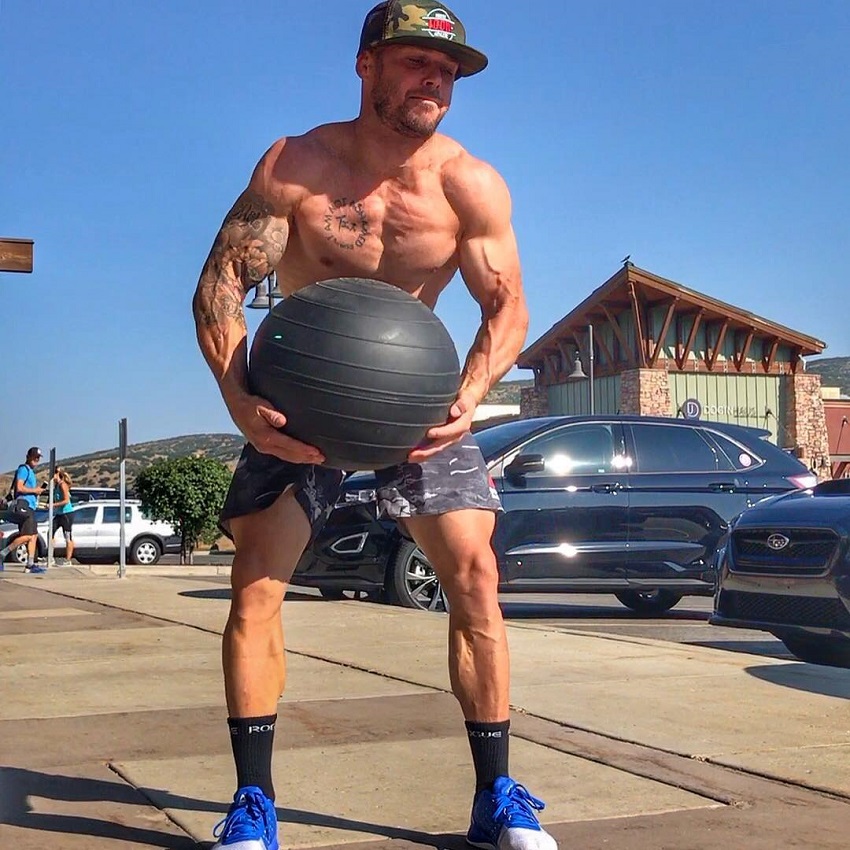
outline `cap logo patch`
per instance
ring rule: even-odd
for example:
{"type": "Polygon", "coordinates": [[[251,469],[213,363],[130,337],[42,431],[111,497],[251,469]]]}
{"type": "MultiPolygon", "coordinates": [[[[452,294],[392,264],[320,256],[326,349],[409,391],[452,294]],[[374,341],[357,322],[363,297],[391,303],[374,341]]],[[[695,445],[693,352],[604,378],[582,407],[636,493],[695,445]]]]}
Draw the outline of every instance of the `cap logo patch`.
{"type": "Polygon", "coordinates": [[[455,26],[449,14],[444,9],[436,8],[422,18],[427,26],[427,30],[430,36],[453,41],[456,36],[455,31],[455,26]]]}

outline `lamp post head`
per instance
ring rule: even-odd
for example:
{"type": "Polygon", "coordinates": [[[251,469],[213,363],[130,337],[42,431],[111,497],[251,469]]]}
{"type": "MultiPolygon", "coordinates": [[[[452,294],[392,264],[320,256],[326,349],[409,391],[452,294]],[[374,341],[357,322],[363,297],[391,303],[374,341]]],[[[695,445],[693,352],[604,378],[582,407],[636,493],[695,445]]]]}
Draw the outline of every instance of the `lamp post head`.
{"type": "Polygon", "coordinates": [[[258,283],[255,289],[255,295],[252,301],[248,304],[246,306],[251,309],[269,309],[270,303],[269,291],[267,282],[263,281],[258,283]]]}
{"type": "Polygon", "coordinates": [[[568,381],[586,380],[588,376],[583,369],[580,358],[576,356],[574,368],[571,374],[567,378],[568,381]]]}

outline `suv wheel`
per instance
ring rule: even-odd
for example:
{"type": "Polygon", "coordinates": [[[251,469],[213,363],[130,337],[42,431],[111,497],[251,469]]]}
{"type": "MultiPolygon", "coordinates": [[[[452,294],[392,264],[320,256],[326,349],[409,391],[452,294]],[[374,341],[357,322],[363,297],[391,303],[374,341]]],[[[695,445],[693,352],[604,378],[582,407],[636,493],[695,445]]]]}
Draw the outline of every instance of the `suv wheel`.
{"type": "Polygon", "coordinates": [[[403,607],[434,611],[448,611],[448,604],[437,576],[424,554],[415,543],[402,539],[389,568],[386,583],[386,597],[389,602],[403,607]]]}
{"type": "Polygon", "coordinates": [[[155,565],[159,560],[162,554],[162,548],[158,541],[153,538],[147,537],[142,537],[133,542],[129,550],[129,560],[132,564],[141,565],[155,565]]]}
{"type": "Polygon", "coordinates": [[[672,608],[681,600],[682,596],[671,591],[657,589],[644,591],[622,591],[615,594],[616,598],[626,607],[641,615],[649,615],[662,613],[672,608]]]}
{"type": "Polygon", "coordinates": [[[839,638],[795,635],[796,636],[777,635],[791,653],[799,659],[805,662],[822,665],[846,668],[850,667],[850,641],[839,638]]]}

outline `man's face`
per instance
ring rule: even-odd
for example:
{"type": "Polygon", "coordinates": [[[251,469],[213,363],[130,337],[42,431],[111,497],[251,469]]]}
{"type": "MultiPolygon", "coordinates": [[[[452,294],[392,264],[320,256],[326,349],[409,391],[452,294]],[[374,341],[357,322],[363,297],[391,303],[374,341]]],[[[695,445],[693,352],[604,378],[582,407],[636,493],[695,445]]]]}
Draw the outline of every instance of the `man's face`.
{"type": "Polygon", "coordinates": [[[376,113],[384,125],[405,137],[426,139],[432,136],[449,109],[458,65],[453,59],[440,51],[405,45],[390,45],[372,50],[369,76],[371,102],[376,113]]]}

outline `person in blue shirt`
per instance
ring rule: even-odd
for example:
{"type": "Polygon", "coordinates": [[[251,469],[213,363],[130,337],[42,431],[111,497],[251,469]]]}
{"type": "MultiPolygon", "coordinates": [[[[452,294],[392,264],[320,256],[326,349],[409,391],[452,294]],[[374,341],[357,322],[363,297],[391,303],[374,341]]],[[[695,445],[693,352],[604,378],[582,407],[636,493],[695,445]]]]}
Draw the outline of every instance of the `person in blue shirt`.
{"type": "Polygon", "coordinates": [[[16,546],[26,543],[28,556],[25,571],[33,574],[46,572],[46,568],[36,564],[37,526],[35,515],[38,499],[44,488],[38,484],[34,468],[41,462],[42,453],[38,447],[31,447],[27,452],[26,461],[17,468],[13,488],[15,502],[12,514],[13,521],[18,524],[19,534],[14,541],[16,546]]]}
{"type": "Polygon", "coordinates": [[[73,514],[74,507],[71,500],[70,491],[71,477],[62,467],[57,467],[53,478],[54,500],[54,515],[51,536],[55,537],[57,530],[62,529],[65,541],[65,564],[70,564],[73,558],[74,544],[72,536],[73,514]]]}

